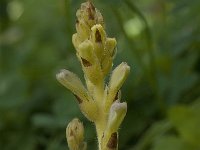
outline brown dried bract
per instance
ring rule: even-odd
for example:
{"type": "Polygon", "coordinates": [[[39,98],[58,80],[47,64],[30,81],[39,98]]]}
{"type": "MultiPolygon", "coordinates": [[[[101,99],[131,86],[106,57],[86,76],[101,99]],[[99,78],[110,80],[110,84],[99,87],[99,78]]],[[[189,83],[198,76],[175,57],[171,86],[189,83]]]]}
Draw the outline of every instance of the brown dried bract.
{"type": "Polygon", "coordinates": [[[94,20],[95,18],[94,14],[95,16],[95,9],[92,3],[90,2],[89,1],[89,5],[87,9],[88,15],[90,20],[94,20]]]}
{"type": "Polygon", "coordinates": [[[89,2],[89,6],[94,12],[95,10],[95,8],[92,2],[90,0],[89,2]]]}
{"type": "Polygon", "coordinates": [[[110,149],[116,149],[117,148],[118,138],[117,140],[118,136],[117,138],[117,132],[113,132],[115,133],[112,133],[110,138],[107,144],[107,147],[110,149]]]}
{"type": "Polygon", "coordinates": [[[70,136],[74,136],[74,134],[72,130],[70,130],[70,136]]]}
{"type": "Polygon", "coordinates": [[[95,38],[96,42],[102,42],[101,35],[98,29],[97,29],[95,34],[95,38]]]}
{"type": "Polygon", "coordinates": [[[88,67],[92,65],[89,61],[81,57],[82,62],[84,66],[84,67],[88,67]]]}
{"type": "Polygon", "coordinates": [[[113,102],[117,100],[118,100],[119,94],[119,90],[116,94],[114,99],[113,102]]]}
{"type": "Polygon", "coordinates": [[[80,104],[84,101],[78,97],[78,96],[74,94],[74,95],[76,98],[79,104],[80,104]]]}

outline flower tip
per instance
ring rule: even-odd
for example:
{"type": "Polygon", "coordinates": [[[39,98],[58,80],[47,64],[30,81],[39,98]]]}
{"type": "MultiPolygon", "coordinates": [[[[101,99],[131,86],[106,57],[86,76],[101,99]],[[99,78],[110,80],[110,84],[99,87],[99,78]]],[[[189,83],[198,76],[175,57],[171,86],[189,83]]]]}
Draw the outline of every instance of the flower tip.
{"type": "Polygon", "coordinates": [[[61,80],[65,78],[65,77],[69,72],[69,71],[65,69],[61,69],[56,75],[56,79],[60,81],[61,80]]]}
{"type": "Polygon", "coordinates": [[[126,71],[128,74],[130,71],[130,67],[126,62],[122,62],[121,64],[124,71],[126,71]]]}
{"type": "Polygon", "coordinates": [[[111,111],[119,112],[120,111],[126,112],[127,110],[127,103],[125,102],[120,103],[119,100],[118,100],[114,102],[111,107],[111,111]]]}

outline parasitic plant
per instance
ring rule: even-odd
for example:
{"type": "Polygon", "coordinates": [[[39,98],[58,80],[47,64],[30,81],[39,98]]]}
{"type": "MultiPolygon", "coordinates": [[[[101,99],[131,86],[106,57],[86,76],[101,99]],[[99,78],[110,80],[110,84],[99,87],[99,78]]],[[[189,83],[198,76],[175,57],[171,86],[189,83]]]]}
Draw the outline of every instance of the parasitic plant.
{"type": "MultiPolygon", "coordinates": [[[[127,102],[120,102],[121,96],[120,88],[126,79],[130,71],[130,67],[124,62],[117,66],[112,72],[110,78],[109,83],[106,84],[104,80],[111,70],[112,69],[113,61],[116,51],[116,39],[107,37],[105,30],[104,20],[101,14],[94,6],[90,1],[86,2],[81,4],[81,8],[76,13],[77,18],[76,25],[76,29],[77,33],[72,36],[72,41],[74,46],[76,50],[76,54],[81,64],[84,74],[85,82],[85,86],[81,81],[77,75],[69,71],[64,69],[59,72],[56,77],[58,81],[72,92],[76,98],[79,105],[81,111],[85,116],[89,120],[95,124],[98,142],[99,150],[118,150],[118,131],[119,127],[125,116],[127,111],[127,102]]],[[[70,150],[86,150],[87,144],[83,140],[84,129],[82,123],[77,119],[73,119],[69,124],[67,128],[66,133],[68,144],[70,150]]]]}

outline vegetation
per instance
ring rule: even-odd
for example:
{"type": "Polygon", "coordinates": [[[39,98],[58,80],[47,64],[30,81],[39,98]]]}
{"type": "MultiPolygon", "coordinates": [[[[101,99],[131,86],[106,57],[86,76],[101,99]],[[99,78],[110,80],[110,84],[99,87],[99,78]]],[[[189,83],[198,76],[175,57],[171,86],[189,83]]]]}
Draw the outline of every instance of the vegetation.
{"type": "MultiPolygon", "coordinates": [[[[127,62],[131,68],[130,74],[122,89],[122,99],[126,100],[128,108],[127,114],[119,131],[119,149],[124,150],[196,150],[200,149],[199,141],[200,137],[200,131],[198,128],[200,125],[200,66],[200,20],[199,12],[200,0],[195,0],[191,1],[185,0],[142,0],[138,1],[130,0],[93,0],[94,4],[102,13],[104,17],[107,35],[110,37],[116,37],[117,43],[117,54],[113,63],[115,67],[123,61],[127,62]]],[[[66,149],[67,145],[65,135],[65,129],[67,125],[73,118],[77,117],[82,120],[85,128],[85,141],[87,141],[88,149],[97,149],[96,145],[97,141],[95,133],[95,127],[83,117],[76,103],[75,98],[71,93],[63,88],[55,79],[55,75],[61,68],[65,68],[77,74],[80,78],[83,73],[81,69],[80,64],[74,55],[75,51],[71,41],[71,37],[75,30],[74,26],[75,22],[75,13],[79,6],[84,1],[59,0],[61,1],[49,0],[36,1],[30,0],[0,0],[0,136],[0,150],[45,150],[66,149]]]]}

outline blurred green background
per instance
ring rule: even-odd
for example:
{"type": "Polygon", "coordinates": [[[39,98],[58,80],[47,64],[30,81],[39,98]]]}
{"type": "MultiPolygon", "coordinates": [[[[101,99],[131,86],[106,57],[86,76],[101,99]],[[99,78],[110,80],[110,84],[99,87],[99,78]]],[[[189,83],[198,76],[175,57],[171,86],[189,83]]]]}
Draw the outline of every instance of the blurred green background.
{"type": "MultiPolygon", "coordinates": [[[[200,150],[200,36],[200,15],[199,11],[200,5],[200,0],[142,0],[138,1],[134,0],[94,0],[94,4],[102,13],[105,18],[106,27],[109,37],[116,37],[118,44],[117,50],[118,52],[114,61],[114,66],[125,60],[131,67],[131,72],[129,77],[122,89],[122,99],[128,103],[128,113],[120,129],[120,139],[119,146],[120,150],[200,150]]],[[[95,150],[97,141],[94,126],[84,118],[79,109],[72,94],[56,81],[55,75],[60,69],[65,68],[83,76],[80,65],[75,55],[75,51],[71,42],[71,37],[75,30],[75,13],[83,0],[0,0],[0,150],[62,150],[67,149],[67,145],[65,137],[65,128],[68,122],[75,117],[79,117],[84,123],[86,132],[85,134],[89,150],[95,150]]]]}

